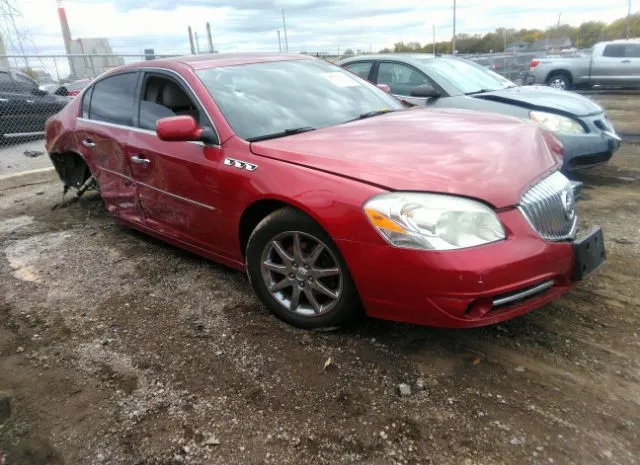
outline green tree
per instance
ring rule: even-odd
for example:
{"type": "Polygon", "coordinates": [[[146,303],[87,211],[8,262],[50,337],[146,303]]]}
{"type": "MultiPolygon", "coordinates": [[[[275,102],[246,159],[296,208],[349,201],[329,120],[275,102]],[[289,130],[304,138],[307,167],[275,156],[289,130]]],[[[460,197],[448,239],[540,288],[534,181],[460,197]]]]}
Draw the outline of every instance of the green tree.
{"type": "Polygon", "coordinates": [[[343,53],[343,55],[348,56],[354,55],[354,51],[350,48],[347,48],[343,53]]]}

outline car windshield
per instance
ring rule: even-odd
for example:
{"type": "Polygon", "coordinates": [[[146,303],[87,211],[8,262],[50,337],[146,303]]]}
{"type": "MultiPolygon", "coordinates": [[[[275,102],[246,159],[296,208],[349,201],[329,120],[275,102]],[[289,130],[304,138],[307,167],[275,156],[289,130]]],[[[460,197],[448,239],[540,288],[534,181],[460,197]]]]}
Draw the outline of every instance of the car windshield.
{"type": "Polygon", "coordinates": [[[498,74],[479,65],[463,60],[455,59],[431,58],[421,60],[425,71],[430,75],[436,76],[454,86],[463,94],[473,94],[498,90],[516,86],[514,83],[504,78],[498,74]]]}
{"type": "Polygon", "coordinates": [[[239,137],[248,140],[284,136],[308,130],[339,124],[362,117],[374,116],[385,112],[405,108],[398,100],[371,84],[336,66],[321,60],[303,59],[302,60],[280,61],[211,68],[198,71],[198,75],[205,85],[228,122],[239,137]]]}

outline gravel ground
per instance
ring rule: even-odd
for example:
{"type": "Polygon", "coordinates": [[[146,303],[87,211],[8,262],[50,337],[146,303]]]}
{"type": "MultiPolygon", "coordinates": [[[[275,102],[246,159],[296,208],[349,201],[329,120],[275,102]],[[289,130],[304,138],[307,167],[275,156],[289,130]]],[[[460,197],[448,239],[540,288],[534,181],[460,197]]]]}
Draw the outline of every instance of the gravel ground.
{"type": "Polygon", "coordinates": [[[13,464],[348,464],[640,464],[640,300],[637,294],[640,270],[640,145],[628,144],[607,165],[580,176],[586,185],[578,210],[584,224],[603,224],[608,248],[608,264],[566,297],[516,320],[490,327],[470,330],[443,330],[365,319],[350,328],[332,332],[309,332],[291,328],[270,316],[253,295],[245,276],[115,224],[95,196],[52,211],[62,194],[59,184],[51,183],[0,191],[0,463],[13,464]]]}
{"type": "Polygon", "coordinates": [[[30,170],[51,167],[51,163],[45,151],[44,142],[44,138],[31,137],[33,138],[17,138],[0,140],[0,177],[6,176],[30,170]],[[33,157],[28,157],[24,155],[25,151],[30,152],[33,157]]]}

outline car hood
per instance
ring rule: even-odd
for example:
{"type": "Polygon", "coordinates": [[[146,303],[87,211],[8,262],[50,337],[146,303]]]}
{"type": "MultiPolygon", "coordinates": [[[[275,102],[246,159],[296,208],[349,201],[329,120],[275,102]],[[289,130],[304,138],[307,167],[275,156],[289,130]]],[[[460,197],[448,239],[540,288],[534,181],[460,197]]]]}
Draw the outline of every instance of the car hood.
{"type": "Polygon", "coordinates": [[[530,108],[534,109],[555,111],[577,116],[587,116],[602,113],[603,109],[598,105],[586,97],[574,93],[543,86],[523,86],[521,87],[513,87],[485,93],[474,95],[475,98],[496,101],[530,108]]]}
{"type": "Polygon", "coordinates": [[[391,190],[424,191],[454,194],[481,199],[498,208],[516,205],[524,192],[533,182],[559,166],[559,159],[548,150],[543,133],[536,125],[513,118],[492,114],[449,109],[441,110],[416,108],[392,113],[300,134],[251,144],[251,151],[256,154],[316,169],[365,182],[391,190]]]}

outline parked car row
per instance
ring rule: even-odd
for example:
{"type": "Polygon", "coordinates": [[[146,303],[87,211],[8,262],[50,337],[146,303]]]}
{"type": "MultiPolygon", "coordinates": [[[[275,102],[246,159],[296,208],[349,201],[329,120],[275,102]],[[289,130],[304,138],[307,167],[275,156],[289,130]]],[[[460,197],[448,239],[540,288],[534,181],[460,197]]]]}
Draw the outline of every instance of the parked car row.
{"type": "Polygon", "coordinates": [[[388,85],[393,95],[408,103],[433,108],[456,108],[496,113],[536,122],[551,130],[564,146],[563,171],[568,172],[578,169],[597,165],[608,161],[619,146],[620,140],[602,108],[586,97],[552,88],[536,86],[520,87],[489,69],[470,61],[450,56],[436,56],[425,54],[383,54],[353,57],[337,63],[343,67],[374,83],[388,85]]]}
{"type": "Polygon", "coordinates": [[[484,68],[454,58],[381,56],[359,57],[341,64],[366,79],[333,64],[304,55],[218,54],[157,60],[122,66],[99,77],[46,123],[47,150],[64,186],[80,190],[97,187],[107,209],[119,222],[246,273],[256,293],[275,316],[302,328],[334,327],[350,320],[363,308],[370,316],[435,326],[472,327],[494,323],[521,315],[561,296],[604,263],[605,252],[601,228],[579,231],[572,185],[562,173],[563,149],[559,137],[592,137],[609,151],[611,138],[594,121],[605,118],[600,107],[549,89],[520,89],[484,68]]]}

